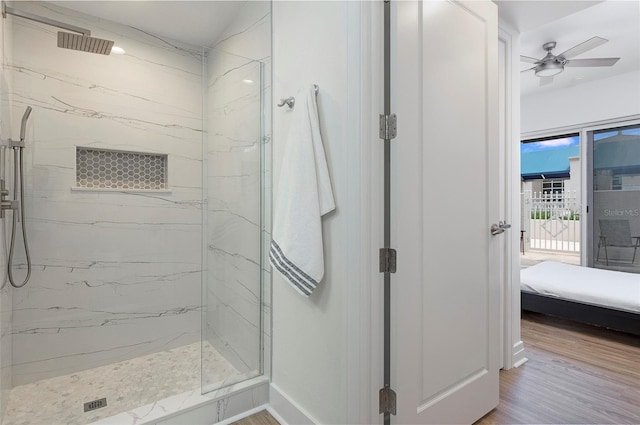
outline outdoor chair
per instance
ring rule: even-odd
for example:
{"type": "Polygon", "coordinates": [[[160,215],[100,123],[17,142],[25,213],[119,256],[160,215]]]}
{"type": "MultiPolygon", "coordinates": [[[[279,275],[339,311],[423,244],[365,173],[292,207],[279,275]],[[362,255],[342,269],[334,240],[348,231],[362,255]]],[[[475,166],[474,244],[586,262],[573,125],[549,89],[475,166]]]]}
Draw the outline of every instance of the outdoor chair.
{"type": "Polygon", "coordinates": [[[629,220],[625,219],[606,220],[601,219],[599,220],[600,232],[596,261],[600,261],[600,248],[604,246],[606,265],[609,265],[608,252],[607,247],[614,247],[633,248],[633,258],[631,261],[632,265],[635,261],[637,248],[640,248],[640,236],[631,236],[629,220]]]}

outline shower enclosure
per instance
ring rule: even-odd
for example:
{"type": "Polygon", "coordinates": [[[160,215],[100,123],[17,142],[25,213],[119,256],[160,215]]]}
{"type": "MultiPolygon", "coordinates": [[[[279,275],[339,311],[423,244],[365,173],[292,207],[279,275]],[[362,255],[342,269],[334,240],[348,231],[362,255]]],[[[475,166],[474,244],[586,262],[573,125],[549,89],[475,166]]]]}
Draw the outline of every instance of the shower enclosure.
{"type": "MultiPolygon", "coordinates": [[[[3,424],[87,424],[129,411],[128,418],[151,412],[161,401],[187,394],[209,393],[208,399],[258,386],[266,380],[269,330],[269,278],[262,252],[269,221],[270,19],[270,2],[220,2],[229,18],[212,39],[195,43],[87,14],[82,5],[95,2],[14,2],[11,8],[70,25],[90,29],[94,37],[114,41],[123,54],[98,55],[56,47],[56,27],[10,14],[1,20],[3,68],[1,78],[0,138],[5,141],[17,135],[25,108],[33,108],[26,129],[24,156],[24,214],[32,265],[31,277],[23,288],[13,288],[6,277],[9,238],[14,211],[6,211],[0,225],[2,286],[0,304],[0,412],[3,424]]],[[[27,272],[24,246],[18,231],[12,272],[19,283],[27,272]]],[[[7,146],[0,149],[0,175],[12,189],[14,162],[7,146]]],[[[196,2],[144,2],[147,7],[164,7],[162,3],[179,3],[185,10],[199,7],[196,2]]],[[[163,412],[144,418],[160,424],[163,412]]],[[[120,7],[133,6],[139,2],[118,2],[120,7]]],[[[233,413],[218,409],[220,419],[233,413]]],[[[175,15],[176,25],[188,25],[175,15]]]]}

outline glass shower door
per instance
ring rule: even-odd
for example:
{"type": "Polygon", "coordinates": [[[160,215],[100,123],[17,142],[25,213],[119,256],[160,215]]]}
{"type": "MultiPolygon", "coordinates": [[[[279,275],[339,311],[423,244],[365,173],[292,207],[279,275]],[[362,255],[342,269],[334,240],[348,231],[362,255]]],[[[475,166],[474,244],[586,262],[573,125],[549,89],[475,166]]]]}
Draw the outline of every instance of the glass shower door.
{"type": "Polygon", "coordinates": [[[262,374],[262,265],[263,195],[262,166],[263,162],[262,83],[262,63],[212,49],[207,52],[206,64],[206,122],[207,134],[205,146],[204,183],[206,200],[204,213],[205,231],[203,290],[202,382],[203,392],[209,392],[262,374]]]}

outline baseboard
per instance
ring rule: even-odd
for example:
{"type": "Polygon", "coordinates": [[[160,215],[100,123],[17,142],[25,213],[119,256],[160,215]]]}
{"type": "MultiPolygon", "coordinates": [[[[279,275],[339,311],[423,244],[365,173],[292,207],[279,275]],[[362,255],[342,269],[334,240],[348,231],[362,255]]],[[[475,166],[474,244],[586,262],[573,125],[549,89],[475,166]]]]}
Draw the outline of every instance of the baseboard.
{"type": "Polygon", "coordinates": [[[272,383],[270,386],[269,396],[269,402],[270,406],[267,409],[270,414],[282,425],[301,425],[305,424],[314,425],[321,423],[316,420],[285,393],[282,390],[272,383]]]}
{"type": "Polygon", "coordinates": [[[528,360],[525,356],[525,351],[523,342],[519,341],[518,343],[514,344],[512,352],[513,353],[512,358],[512,362],[514,369],[524,364],[528,360]]]}
{"type": "Polygon", "coordinates": [[[270,404],[266,409],[269,414],[279,423],[282,425],[289,425],[272,407],[270,404]]]}

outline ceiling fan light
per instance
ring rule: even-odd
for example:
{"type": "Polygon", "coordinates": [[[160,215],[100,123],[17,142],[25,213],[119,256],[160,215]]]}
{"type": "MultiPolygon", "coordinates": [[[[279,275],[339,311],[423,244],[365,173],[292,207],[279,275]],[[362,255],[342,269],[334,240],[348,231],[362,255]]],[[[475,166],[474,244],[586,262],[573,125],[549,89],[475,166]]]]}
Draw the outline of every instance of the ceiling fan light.
{"type": "Polygon", "coordinates": [[[535,72],[536,77],[549,77],[554,76],[562,72],[564,68],[563,64],[553,61],[548,61],[550,62],[545,62],[536,67],[535,72]]]}

